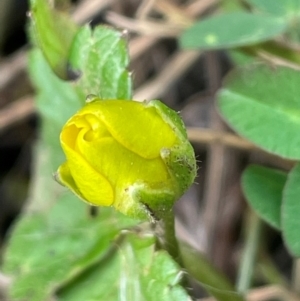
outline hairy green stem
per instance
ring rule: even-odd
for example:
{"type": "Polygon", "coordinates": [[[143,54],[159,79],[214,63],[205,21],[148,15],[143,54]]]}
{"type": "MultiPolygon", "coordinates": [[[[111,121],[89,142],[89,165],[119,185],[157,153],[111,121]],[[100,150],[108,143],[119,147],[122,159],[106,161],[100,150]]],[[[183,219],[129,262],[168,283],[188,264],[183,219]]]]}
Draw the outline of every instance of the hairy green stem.
{"type": "MultiPolygon", "coordinates": [[[[169,211],[161,217],[161,227],[156,227],[156,234],[163,239],[161,239],[161,247],[168,251],[172,258],[191,275],[202,284],[207,291],[219,301],[244,301],[243,297],[238,294],[234,289],[234,287],[226,277],[221,272],[216,270],[209,262],[206,258],[184,243],[177,240],[175,233],[175,220],[173,211],[169,211]]],[[[188,281],[186,277],[183,277],[182,282],[183,287],[187,287],[188,281]]]]}
{"type": "Polygon", "coordinates": [[[251,211],[249,214],[249,218],[246,223],[246,239],[239,270],[237,283],[236,287],[238,292],[245,295],[250,287],[252,279],[253,271],[255,263],[260,235],[261,229],[261,221],[255,213],[251,211]]]}
{"type": "Polygon", "coordinates": [[[164,247],[168,252],[180,266],[182,266],[182,262],[178,245],[178,243],[175,232],[175,218],[173,210],[169,210],[171,211],[166,212],[162,218],[163,226],[162,224],[163,230],[163,243],[164,247]]]}

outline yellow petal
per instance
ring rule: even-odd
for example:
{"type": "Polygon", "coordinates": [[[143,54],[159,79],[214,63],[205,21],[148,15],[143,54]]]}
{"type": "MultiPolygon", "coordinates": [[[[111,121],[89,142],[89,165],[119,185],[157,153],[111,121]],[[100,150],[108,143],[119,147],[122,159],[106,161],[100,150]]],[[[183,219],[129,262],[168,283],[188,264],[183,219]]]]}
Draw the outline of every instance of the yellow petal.
{"type": "Polygon", "coordinates": [[[169,176],[166,167],[161,158],[147,159],[141,157],[125,148],[110,136],[105,138],[88,141],[81,139],[77,141],[78,150],[95,169],[106,177],[114,187],[123,188],[138,181],[148,183],[149,185],[158,183],[161,184],[168,180],[169,176]]]}
{"type": "Polygon", "coordinates": [[[176,143],[177,139],[175,134],[170,125],[165,122],[157,112],[155,108],[147,105],[147,104],[134,101],[114,100],[101,100],[86,105],[78,114],[83,115],[92,113],[102,120],[110,134],[122,145],[144,158],[152,159],[160,156],[160,150],[163,148],[170,148],[176,143]]]}
{"type": "Polygon", "coordinates": [[[62,185],[67,187],[75,194],[80,198],[84,200],[85,200],[83,196],[79,190],[70,172],[70,170],[67,162],[66,162],[59,166],[56,174],[55,175],[55,180],[59,182],[62,185]]]}
{"type": "MultiPolygon", "coordinates": [[[[114,200],[114,193],[111,185],[109,181],[102,175],[98,172],[78,153],[65,142],[69,142],[63,139],[64,136],[62,133],[61,138],[62,146],[66,155],[71,177],[70,175],[68,177],[73,179],[76,186],[71,188],[75,191],[77,189],[84,199],[88,202],[94,205],[111,206],[114,200]]],[[[71,181],[66,181],[67,185],[71,185],[71,181]]]]}

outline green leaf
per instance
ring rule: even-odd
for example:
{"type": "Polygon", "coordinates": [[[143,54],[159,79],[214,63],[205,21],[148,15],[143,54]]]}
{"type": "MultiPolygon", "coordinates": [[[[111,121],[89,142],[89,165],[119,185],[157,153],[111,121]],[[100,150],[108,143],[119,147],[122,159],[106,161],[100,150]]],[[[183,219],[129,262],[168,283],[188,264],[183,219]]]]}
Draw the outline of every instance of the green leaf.
{"type": "Polygon", "coordinates": [[[95,265],[63,289],[58,294],[58,301],[85,300],[85,301],[100,300],[112,301],[119,300],[130,301],[134,300],[143,301],[186,301],[191,300],[179,284],[182,274],[178,267],[165,251],[155,251],[155,241],[153,235],[139,235],[132,233],[127,233],[123,241],[116,245],[114,252],[111,251],[105,259],[95,265]]]}
{"type": "Polygon", "coordinates": [[[299,43],[300,39],[299,27],[300,7],[300,0],[286,0],[282,1],[264,0],[247,0],[248,3],[253,6],[252,9],[259,11],[263,13],[268,14],[279,17],[284,18],[288,24],[288,28],[285,34],[285,39],[295,43],[299,43]]]}
{"type": "Polygon", "coordinates": [[[264,65],[255,65],[233,71],[227,79],[223,88],[218,95],[218,100],[219,108],[223,116],[230,126],[240,134],[267,151],[274,153],[283,157],[294,159],[300,159],[300,137],[299,133],[300,121],[300,98],[299,73],[298,71],[283,67],[275,69],[264,65]]]}
{"type": "Polygon", "coordinates": [[[35,40],[45,56],[53,71],[62,79],[68,79],[68,70],[67,66],[70,47],[77,30],[77,26],[73,23],[69,17],[60,12],[56,11],[49,6],[48,1],[42,0],[31,0],[31,12],[32,22],[31,24],[35,40]]]}
{"type": "Polygon", "coordinates": [[[71,195],[65,193],[49,211],[43,214],[37,213],[32,213],[20,219],[15,228],[4,257],[3,271],[14,279],[10,289],[10,301],[25,300],[38,301],[48,299],[53,293],[56,288],[63,282],[73,277],[85,267],[103,256],[112,241],[121,229],[136,224],[136,222],[119,214],[111,208],[102,208],[98,217],[91,217],[88,212],[89,207],[71,195]]]}
{"type": "Polygon", "coordinates": [[[102,99],[131,99],[132,88],[130,75],[126,68],[129,62],[126,40],[122,37],[122,33],[105,26],[98,26],[93,30],[87,25],[80,29],[74,40],[71,48],[70,59],[71,68],[80,73],[81,77],[78,84],[85,95],[93,94],[102,99]]]}
{"type": "Polygon", "coordinates": [[[34,49],[29,56],[29,70],[31,78],[37,90],[38,94],[36,101],[37,108],[42,118],[42,135],[47,144],[50,148],[50,160],[52,164],[52,169],[51,173],[53,173],[64,160],[64,156],[60,144],[59,135],[63,126],[72,115],[83,106],[84,100],[71,84],[60,79],[52,72],[48,64],[40,50],[34,49]]]}
{"type": "Polygon", "coordinates": [[[268,40],[283,33],[286,28],[286,23],[281,19],[267,15],[258,15],[242,12],[234,12],[213,17],[197,22],[191,27],[184,32],[180,38],[180,42],[183,48],[190,49],[217,49],[238,47],[255,44],[268,40]]]}
{"type": "Polygon", "coordinates": [[[289,17],[290,18],[296,16],[294,15],[299,15],[300,4],[300,0],[286,0],[282,1],[266,0],[245,0],[249,3],[261,11],[267,13],[277,16],[289,17]]]}
{"type": "Polygon", "coordinates": [[[283,237],[286,245],[292,254],[297,257],[300,257],[300,238],[299,234],[300,226],[300,204],[299,200],[300,190],[300,164],[298,163],[292,170],[289,174],[288,177],[283,196],[282,213],[281,217],[283,237]]]}
{"type": "Polygon", "coordinates": [[[280,219],[281,211],[282,195],[287,176],[284,172],[277,170],[256,165],[252,165],[247,168],[244,172],[242,178],[242,185],[243,191],[246,197],[249,204],[260,217],[269,224],[275,228],[280,229],[281,225],[281,217],[280,219]]]}

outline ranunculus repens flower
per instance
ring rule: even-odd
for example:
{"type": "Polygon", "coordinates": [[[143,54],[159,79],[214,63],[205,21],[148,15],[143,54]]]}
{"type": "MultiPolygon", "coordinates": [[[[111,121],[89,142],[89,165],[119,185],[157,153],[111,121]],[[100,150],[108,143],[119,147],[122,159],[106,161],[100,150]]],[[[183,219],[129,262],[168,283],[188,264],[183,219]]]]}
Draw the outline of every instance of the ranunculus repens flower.
{"type": "Polygon", "coordinates": [[[146,102],[142,102],[123,100],[104,100],[96,99],[86,105],[67,121],[61,132],[60,139],[62,147],[66,156],[66,162],[59,167],[56,177],[59,182],[67,187],[89,204],[99,206],[113,206],[124,214],[141,219],[146,219],[152,216],[159,218],[164,211],[169,210],[175,202],[193,182],[196,174],[196,165],[193,149],[187,138],[186,132],[181,119],[178,114],[157,100],[146,102]]]}

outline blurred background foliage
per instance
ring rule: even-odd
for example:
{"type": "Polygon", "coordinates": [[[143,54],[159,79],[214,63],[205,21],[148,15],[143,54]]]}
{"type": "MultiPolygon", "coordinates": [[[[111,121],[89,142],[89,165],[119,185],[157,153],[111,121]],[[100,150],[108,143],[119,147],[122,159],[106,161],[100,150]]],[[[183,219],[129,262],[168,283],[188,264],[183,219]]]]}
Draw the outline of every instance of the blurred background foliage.
{"type": "Polygon", "coordinates": [[[54,76],[40,51],[32,48],[27,36],[33,36],[27,18],[34,18],[34,11],[29,12],[29,3],[21,0],[0,0],[0,252],[2,260],[0,269],[0,300],[188,300],[188,294],[178,285],[181,278],[178,266],[163,252],[154,252],[154,237],[145,225],[125,234],[121,230],[135,225],[135,222],[109,210],[101,210],[99,216],[90,216],[86,206],[67,194],[52,180],[52,173],[63,159],[59,149],[57,133],[67,117],[81,106],[87,92],[97,94],[95,85],[88,85],[99,75],[85,73],[78,82],[76,68],[92,71],[91,65],[101,64],[101,55],[89,61],[81,60],[80,53],[90,49],[82,49],[90,42],[89,29],[85,25],[70,62],[66,60],[57,64],[57,59],[70,55],[66,51],[70,41],[64,38],[65,32],[69,38],[78,30],[78,26],[89,23],[94,30],[98,24],[109,24],[121,30],[115,37],[122,53],[124,39],[128,42],[129,61],[124,58],[119,75],[128,67],[133,83],[125,80],[122,92],[113,91],[113,97],[130,98],[131,85],[133,86],[133,99],[159,99],[180,113],[187,125],[188,135],[194,146],[200,169],[195,183],[176,205],[176,229],[189,271],[188,292],[193,299],[207,300],[207,291],[219,300],[300,300],[298,177],[300,173],[298,127],[300,123],[300,101],[298,99],[300,58],[299,36],[300,0],[98,0],[50,1],[63,14],[71,16],[77,27],[49,18],[46,28],[69,29],[55,37],[53,45],[64,45],[54,57],[45,55],[49,46],[42,41],[34,41],[45,47],[44,54],[61,79],[75,79],[75,86],[54,76]],[[149,286],[154,281],[154,291],[149,286]]]}

